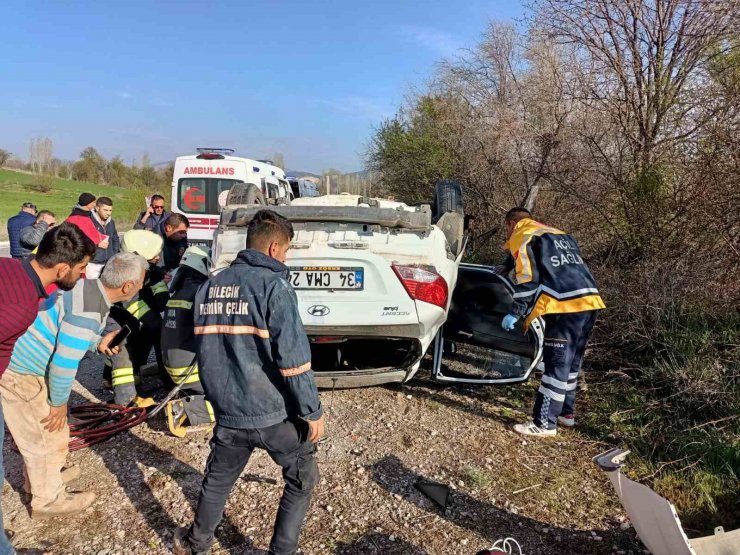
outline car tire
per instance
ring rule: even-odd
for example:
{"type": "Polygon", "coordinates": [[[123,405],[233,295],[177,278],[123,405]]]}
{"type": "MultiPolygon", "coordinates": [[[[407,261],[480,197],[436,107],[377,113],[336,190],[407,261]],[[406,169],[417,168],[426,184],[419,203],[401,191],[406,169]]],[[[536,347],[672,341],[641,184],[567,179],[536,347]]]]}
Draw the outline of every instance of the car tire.
{"type": "Polygon", "coordinates": [[[230,190],[227,199],[227,205],[266,205],[265,199],[263,193],[256,185],[248,183],[236,183],[230,190]]]}
{"type": "Polygon", "coordinates": [[[458,181],[452,180],[440,180],[435,184],[434,215],[436,221],[446,213],[453,212],[464,215],[463,208],[463,203],[462,186],[458,181]]]}

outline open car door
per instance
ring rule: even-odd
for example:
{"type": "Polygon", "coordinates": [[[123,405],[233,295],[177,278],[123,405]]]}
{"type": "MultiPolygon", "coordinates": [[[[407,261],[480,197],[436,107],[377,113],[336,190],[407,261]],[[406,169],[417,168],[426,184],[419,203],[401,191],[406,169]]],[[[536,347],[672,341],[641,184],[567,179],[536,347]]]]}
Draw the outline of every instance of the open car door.
{"type": "Polygon", "coordinates": [[[535,319],[525,333],[521,320],[511,333],[502,329],[501,321],[511,310],[513,302],[511,285],[506,279],[495,273],[492,267],[469,264],[460,264],[457,283],[453,294],[447,321],[435,338],[432,374],[435,379],[445,382],[500,384],[526,381],[542,357],[544,322],[540,319],[535,319]]]}

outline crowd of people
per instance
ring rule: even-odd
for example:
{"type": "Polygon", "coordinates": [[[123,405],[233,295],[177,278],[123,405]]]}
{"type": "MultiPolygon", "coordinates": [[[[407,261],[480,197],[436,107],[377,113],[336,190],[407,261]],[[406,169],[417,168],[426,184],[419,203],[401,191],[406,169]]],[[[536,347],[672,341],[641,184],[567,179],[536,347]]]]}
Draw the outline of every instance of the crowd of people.
{"type": "MultiPolygon", "coordinates": [[[[107,357],[101,379],[108,381],[116,405],[149,408],[157,403],[140,390],[141,369],[154,351],[162,383],[168,388],[179,387],[180,395],[165,404],[168,426],[174,435],[182,438],[188,425],[216,424],[193,524],[173,531],[173,551],[178,555],[208,554],[230,492],[256,447],[266,450],[282,470],[285,483],[269,550],[270,555],[294,554],[318,474],[314,447],[324,433],[324,416],[311,365],[311,352],[285,262],[294,233],[290,221],[270,209],[259,210],[248,225],[246,245],[229,267],[210,276],[210,254],[206,248],[187,245],[188,220],[183,214],[166,212],[163,197],[155,195],[132,229],[119,236],[112,218],[112,200],[83,192],[68,219],[57,225],[55,215],[26,202],[8,224],[12,257],[0,259],[0,396],[0,442],[6,424],[22,457],[31,518],[63,517],[80,513],[95,501],[95,492],[70,492],[64,485],[82,472],[76,467],[66,467],[69,440],[68,401],[80,362],[92,351],[107,357]]],[[[512,312],[502,320],[502,328],[512,330],[543,316],[548,327],[544,351],[545,370],[530,423],[515,426],[517,433],[535,436],[555,436],[558,424],[573,427],[575,395],[583,353],[598,310],[605,308],[575,240],[563,232],[535,221],[529,211],[515,207],[505,217],[514,303],[512,312]]],[[[0,555],[16,553],[6,535],[0,532],[0,555]]]]}
{"type": "MultiPolygon", "coordinates": [[[[0,434],[6,424],[22,457],[31,518],[38,519],[76,515],[96,501],[93,491],[69,491],[65,484],[81,475],[80,468],[66,466],[69,442],[68,401],[80,362],[94,350],[106,357],[101,379],[111,388],[115,405],[151,408],[156,401],[141,391],[141,372],[153,351],[164,387],[179,386],[180,395],[165,405],[169,429],[175,436],[184,437],[187,426],[217,423],[194,526],[175,530],[175,553],[207,553],[231,488],[255,447],[265,448],[282,467],[286,482],[270,553],[294,553],[318,471],[313,456],[316,441],[324,434],[322,409],[310,365],[310,348],[297,312],[297,298],[286,280],[285,258],[293,235],[291,223],[269,209],[259,213],[250,225],[248,243],[231,270],[209,279],[210,255],[207,249],[187,244],[188,219],[183,214],[166,212],[164,198],[155,194],[131,230],[119,235],[112,217],[112,199],[83,193],[69,216],[59,225],[54,214],[26,202],[8,224],[12,258],[0,259],[0,307],[7,315],[0,325],[0,434]],[[241,302],[244,310],[222,312],[223,304],[241,302]],[[246,311],[245,295],[257,301],[246,311]],[[198,370],[205,365],[210,369],[205,377],[198,370]],[[196,306],[211,306],[199,313],[196,306]]],[[[0,533],[0,555],[15,552],[6,535],[0,533]]]]}

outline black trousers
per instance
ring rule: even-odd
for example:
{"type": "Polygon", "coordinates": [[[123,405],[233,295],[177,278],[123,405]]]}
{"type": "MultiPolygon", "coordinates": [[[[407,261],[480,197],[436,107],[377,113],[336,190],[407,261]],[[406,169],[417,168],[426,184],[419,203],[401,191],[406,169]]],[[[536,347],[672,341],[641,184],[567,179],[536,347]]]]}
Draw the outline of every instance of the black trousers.
{"type": "Polygon", "coordinates": [[[296,552],[300,533],[310,502],[313,489],[318,479],[318,468],[314,455],[316,446],[306,440],[308,425],[302,421],[287,421],[266,428],[258,429],[235,429],[216,425],[211,443],[211,452],[208,458],[194,522],[185,538],[194,555],[207,552],[213,542],[215,529],[222,519],[226,501],[236,481],[244,469],[254,449],[259,448],[266,450],[270,456],[283,470],[284,488],[277,515],[269,551],[269,555],[291,555],[296,552]]]}
{"type": "Polygon", "coordinates": [[[552,429],[557,427],[557,416],[574,414],[577,383],[587,343],[596,319],[596,310],[577,313],[545,315],[544,319],[546,324],[543,354],[545,369],[541,384],[538,390],[533,411],[533,422],[540,427],[552,429]]]}

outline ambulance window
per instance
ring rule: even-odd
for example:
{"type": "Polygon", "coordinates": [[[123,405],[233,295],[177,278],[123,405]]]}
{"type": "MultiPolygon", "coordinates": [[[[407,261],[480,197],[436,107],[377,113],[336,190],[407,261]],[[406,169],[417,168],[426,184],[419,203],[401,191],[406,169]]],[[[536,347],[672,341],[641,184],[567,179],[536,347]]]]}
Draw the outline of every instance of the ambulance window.
{"type": "Polygon", "coordinates": [[[219,214],[225,203],[228,192],[233,185],[242,181],[236,180],[209,178],[184,178],[179,180],[178,193],[178,206],[181,211],[187,214],[219,214]]]}
{"type": "Polygon", "coordinates": [[[215,184],[217,203],[217,212],[226,205],[226,201],[229,191],[236,181],[232,180],[223,180],[219,179],[215,180],[215,184]]]}
{"type": "Polygon", "coordinates": [[[207,179],[190,178],[180,180],[179,189],[179,201],[178,206],[183,212],[190,213],[206,213],[207,204],[206,199],[206,185],[207,179]]]}

